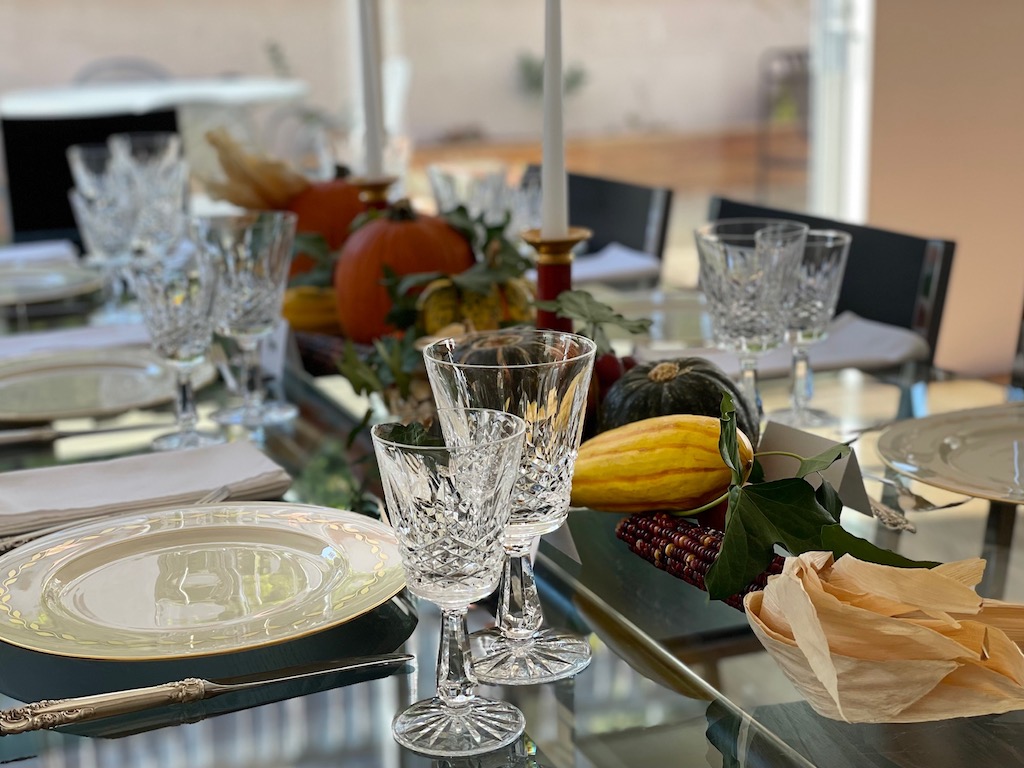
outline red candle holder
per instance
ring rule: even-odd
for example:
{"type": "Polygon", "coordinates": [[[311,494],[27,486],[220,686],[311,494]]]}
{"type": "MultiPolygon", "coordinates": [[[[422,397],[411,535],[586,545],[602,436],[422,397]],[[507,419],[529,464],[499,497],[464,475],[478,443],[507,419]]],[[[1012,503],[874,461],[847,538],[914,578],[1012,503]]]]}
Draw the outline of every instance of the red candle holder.
{"type": "MultiPolygon", "coordinates": [[[[578,244],[592,237],[592,231],[582,227],[570,227],[566,236],[559,238],[545,238],[539,229],[532,229],[524,231],[521,236],[536,252],[537,274],[537,298],[541,301],[555,300],[559,294],[572,288],[572,251],[578,244]]],[[[560,317],[553,311],[537,309],[536,328],[566,332],[573,332],[572,319],[560,317]]]]}

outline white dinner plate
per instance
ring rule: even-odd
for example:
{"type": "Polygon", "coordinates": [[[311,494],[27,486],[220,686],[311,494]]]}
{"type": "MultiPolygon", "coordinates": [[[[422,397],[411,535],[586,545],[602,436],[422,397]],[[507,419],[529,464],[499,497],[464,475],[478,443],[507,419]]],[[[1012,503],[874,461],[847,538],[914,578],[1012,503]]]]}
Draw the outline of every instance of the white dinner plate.
{"type": "Polygon", "coordinates": [[[887,429],[878,440],[878,452],[885,463],[899,473],[932,486],[974,497],[1013,503],[1024,503],[1024,403],[1013,403],[992,407],[947,413],[900,422],[887,429]]]}
{"type": "MultiPolygon", "coordinates": [[[[40,354],[4,361],[0,367],[0,422],[42,422],[65,418],[110,416],[136,408],[151,407],[172,401],[176,394],[176,373],[152,351],[144,348],[114,348],[98,350],[81,350],[40,354]]],[[[193,386],[202,387],[216,379],[216,369],[210,362],[204,362],[193,373],[193,386]]]]}
{"type": "Polygon", "coordinates": [[[75,265],[54,265],[50,266],[0,266],[0,306],[11,306],[21,304],[33,304],[66,299],[94,292],[102,288],[104,279],[99,272],[75,265]]]}
{"type": "Polygon", "coordinates": [[[166,660],[231,653],[271,645],[312,634],[359,617],[393,598],[405,585],[396,538],[385,524],[352,512],[305,505],[263,502],[199,506],[145,512],[80,526],[30,542],[0,558],[0,641],[43,653],[102,660],[166,660]]]}

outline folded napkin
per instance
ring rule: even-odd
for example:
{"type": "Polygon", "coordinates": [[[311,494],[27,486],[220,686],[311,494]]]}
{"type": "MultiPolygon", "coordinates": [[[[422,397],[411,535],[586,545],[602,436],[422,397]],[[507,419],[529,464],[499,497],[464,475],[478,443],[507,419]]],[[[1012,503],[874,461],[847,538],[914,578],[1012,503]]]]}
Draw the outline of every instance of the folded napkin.
{"type": "Polygon", "coordinates": [[[221,486],[229,486],[231,500],[277,499],[292,483],[289,474],[248,442],[240,441],[205,448],[139,455],[103,461],[0,473],[0,536],[83,518],[129,511],[141,508],[158,508],[189,504],[221,486]]]}
{"type": "Polygon", "coordinates": [[[1024,606],[979,598],[974,589],[981,579],[986,562],[976,559],[943,564],[931,569],[904,569],[864,562],[847,555],[834,562],[832,552],[811,552],[787,559],[781,574],[770,578],[764,591],[749,594],[744,602],[749,623],[766,650],[819,714],[833,719],[866,723],[913,723],[1000,713],[1024,709],[1024,655],[1018,645],[1024,640],[1024,606]]]}
{"type": "Polygon", "coordinates": [[[0,336],[0,360],[9,359],[45,352],[148,345],[150,340],[144,325],[126,323],[23,333],[0,336]]]}
{"type": "MultiPolygon", "coordinates": [[[[845,312],[833,319],[826,340],[809,347],[810,364],[814,370],[821,371],[851,367],[867,371],[891,367],[910,361],[927,359],[930,350],[927,342],[918,334],[910,330],[865,319],[851,312],[845,312]]],[[[708,358],[731,376],[739,376],[740,368],[738,357],[733,353],[711,348],[689,348],[682,344],[669,341],[655,342],[636,350],[635,357],[641,361],[654,361],[683,356],[694,356],[708,358]]],[[[758,363],[758,375],[764,378],[788,376],[791,368],[791,349],[784,345],[761,356],[758,363]]]]}
{"type": "Polygon", "coordinates": [[[30,266],[68,265],[77,263],[78,252],[73,243],[67,240],[53,240],[18,244],[0,247],[0,267],[7,266],[30,266]]]}

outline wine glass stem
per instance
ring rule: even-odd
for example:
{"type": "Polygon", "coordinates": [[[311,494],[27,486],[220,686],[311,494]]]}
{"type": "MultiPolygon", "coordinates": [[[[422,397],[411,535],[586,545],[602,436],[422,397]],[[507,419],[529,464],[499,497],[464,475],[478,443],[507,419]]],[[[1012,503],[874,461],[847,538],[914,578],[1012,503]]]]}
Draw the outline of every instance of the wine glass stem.
{"type": "Polygon", "coordinates": [[[194,392],[191,380],[191,367],[177,367],[176,376],[177,394],[175,403],[176,411],[176,416],[179,432],[183,434],[193,434],[196,430],[198,418],[195,406],[194,392]]]}
{"type": "Polygon", "coordinates": [[[741,367],[739,384],[740,390],[749,403],[755,406],[759,418],[763,413],[763,409],[759,391],[757,372],[757,357],[740,356],[740,363],[741,367]]]}
{"type": "Polygon", "coordinates": [[[437,668],[437,696],[447,707],[464,707],[473,700],[475,687],[477,682],[472,671],[472,661],[466,622],[466,609],[443,609],[441,623],[441,636],[437,668]]]}
{"type": "Polygon", "coordinates": [[[543,621],[543,616],[530,557],[530,541],[507,543],[500,598],[497,615],[498,624],[505,637],[525,640],[532,636],[540,627],[543,621]]]}
{"type": "Polygon", "coordinates": [[[259,409],[262,403],[262,390],[260,378],[259,351],[259,340],[254,338],[238,339],[238,343],[241,353],[240,379],[242,383],[243,406],[246,411],[254,411],[259,409]]]}
{"type": "Polygon", "coordinates": [[[106,284],[105,293],[105,304],[107,311],[113,313],[119,308],[124,296],[124,278],[121,268],[115,264],[108,264],[102,267],[104,273],[104,279],[106,284]]]}
{"type": "Polygon", "coordinates": [[[803,412],[807,407],[813,393],[813,373],[809,362],[808,349],[803,345],[794,345],[792,359],[792,384],[791,401],[793,411],[798,414],[803,412]]]}

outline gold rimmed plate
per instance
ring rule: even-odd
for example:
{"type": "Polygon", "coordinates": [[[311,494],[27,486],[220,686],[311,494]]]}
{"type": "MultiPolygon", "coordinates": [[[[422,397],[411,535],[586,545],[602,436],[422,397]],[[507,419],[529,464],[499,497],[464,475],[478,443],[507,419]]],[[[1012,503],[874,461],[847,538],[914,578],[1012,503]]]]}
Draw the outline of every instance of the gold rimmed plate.
{"type": "Polygon", "coordinates": [[[1012,503],[1024,503],[1024,403],[1011,403],[992,407],[946,413],[899,422],[885,430],[878,440],[878,452],[885,464],[901,474],[931,486],[973,497],[1012,503]]]}
{"type": "MultiPolygon", "coordinates": [[[[113,348],[68,351],[39,354],[4,361],[0,368],[0,422],[35,423],[67,418],[112,416],[136,408],[152,407],[173,401],[176,391],[175,372],[152,351],[144,348],[113,348]]],[[[216,369],[210,362],[204,362],[193,372],[193,384],[197,387],[208,385],[216,379],[216,369]]]]}
{"type": "Polygon", "coordinates": [[[96,292],[103,287],[103,277],[98,271],[74,265],[55,265],[47,267],[35,266],[0,266],[0,307],[33,304],[63,300],[96,292]]]}
{"type": "Polygon", "coordinates": [[[247,674],[335,657],[394,650],[415,627],[415,614],[398,600],[405,584],[396,539],[384,523],[349,511],[286,503],[255,502],[197,506],[141,512],[77,527],[33,541],[0,558],[0,690],[12,696],[70,696],[191,676],[247,674]],[[47,686],[44,691],[30,669],[42,670],[47,686]]]}

